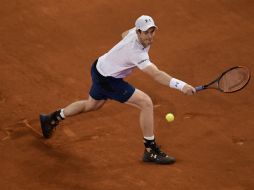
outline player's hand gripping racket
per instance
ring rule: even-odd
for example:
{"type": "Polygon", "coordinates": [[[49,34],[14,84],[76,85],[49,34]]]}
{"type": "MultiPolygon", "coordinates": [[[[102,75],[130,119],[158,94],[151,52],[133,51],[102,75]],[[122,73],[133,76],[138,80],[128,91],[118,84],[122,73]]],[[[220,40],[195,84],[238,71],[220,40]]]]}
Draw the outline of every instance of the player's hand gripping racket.
{"type": "Polygon", "coordinates": [[[213,81],[205,85],[199,86],[195,88],[197,92],[205,89],[215,89],[225,93],[230,93],[238,91],[244,88],[248,83],[250,79],[251,73],[250,75],[250,70],[246,67],[241,66],[237,66],[229,69],[224,72],[217,78],[213,81]]]}

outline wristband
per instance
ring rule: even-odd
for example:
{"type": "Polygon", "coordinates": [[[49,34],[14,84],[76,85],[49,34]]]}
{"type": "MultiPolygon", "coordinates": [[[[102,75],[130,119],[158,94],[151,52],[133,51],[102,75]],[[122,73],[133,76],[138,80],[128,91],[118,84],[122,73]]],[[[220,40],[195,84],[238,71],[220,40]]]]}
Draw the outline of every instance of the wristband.
{"type": "Polygon", "coordinates": [[[182,81],[175,78],[173,78],[171,79],[169,84],[170,88],[178,89],[178,90],[182,91],[183,87],[187,84],[186,83],[182,81]]]}

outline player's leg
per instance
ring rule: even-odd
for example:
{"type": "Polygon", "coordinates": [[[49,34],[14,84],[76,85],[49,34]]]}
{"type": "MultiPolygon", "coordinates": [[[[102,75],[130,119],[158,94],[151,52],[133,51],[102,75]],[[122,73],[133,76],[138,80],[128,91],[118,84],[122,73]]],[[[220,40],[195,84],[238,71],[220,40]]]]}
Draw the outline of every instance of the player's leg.
{"type": "Polygon", "coordinates": [[[82,100],[74,102],[63,109],[63,113],[64,117],[66,117],[73,116],[78,114],[87,112],[92,111],[98,110],[99,109],[103,106],[106,101],[107,100],[97,100],[93,99],[89,94],[89,96],[87,100],[82,100]]]}
{"type": "Polygon", "coordinates": [[[96,100],[89,96],[90,97],[86,100],[77,101],[72,103],[66,107],[62,109],[60,109],[50,114],[46,115],[40,115],[41,129],[42,127],[43,136],[46,138],[50,138],[52,134],[54,129],[59,123],[59,122],[63,120],[67,117],[73,116],[78,114],[97,110],[103,106],[106,101],[107,100],[96,100]]]}
{"type": "Polygon", "coordinates": [[[77,101],[72,103],[66,107],[62,109],[60,109],[48,115],[40,115],[41,129],[42,127],[43,136],[46,138],[50,138],[53,132],[53,130],[59,123],[59,122],[63,120],[67,117],[73,116],[78,114],[97,110],[103,106],[106,101],[107,100],[96,100],[89,95],[88,99],[87,100],[83,100],[77,101]]]}
{"type": "Polygon", "coordinates": [[[99,80],[101,80],[98,76],[98,71],[97,73],[95,65],[96,67],[97,59],[93,65],[92,64],[91,70],[92,84],[90,90],[88,99],[74,102],[66,107],[62,109],[56,111],[48,115],[40,115],[40,119],[42,131],[45,138],[50,138],[52,134],[53,130],[58,124],[58,123],[66,117],[73,116],[82,113],[96,110],[102,107],[105,102],[107,98],[104,94],[103,96],[101,85],[100,86],[101,81],[99,80]]]}
{"type": "Polygon", "coordinates": [[[141,110],[140,113],[140,119],[139,117],[140,126],[142,130],[144,137],[149,137],[154,136],[154,120],[153,107],[153,103],[151,99],[148,95],[141,91],[137,89],[136,89],[134,93],[126,103],[133,106],[138,108],[141,110]]]}
{"type": "Polygon", "coordinates": [[[160,164],[171,164],[175,162],[175,158],[169,156],[160,150],[160,149],[156,144],[154,134],[154,120],[153,107],[153,103],[150,97],[145,93],[137,89],[136,89],[132,96],[131,96],[127,102],[124,103],[131,105],[140,109],[140,124],[144,137],[144,141],[145,149],[143,159],[143,161],[148,162],[154,162],[160,164]]]}
{"type": "Polygon", "coordinates": [[[68,117],[83,113],[91,111],[94,111],[99,109],[103,106],[106,101],[107,100],[97,100],[93,98],[89,95],[88,99],[86,100],[82,100],[74,102],[62,109],[56,111],[51,114],[53,122],[58,122],[68,117]]]}

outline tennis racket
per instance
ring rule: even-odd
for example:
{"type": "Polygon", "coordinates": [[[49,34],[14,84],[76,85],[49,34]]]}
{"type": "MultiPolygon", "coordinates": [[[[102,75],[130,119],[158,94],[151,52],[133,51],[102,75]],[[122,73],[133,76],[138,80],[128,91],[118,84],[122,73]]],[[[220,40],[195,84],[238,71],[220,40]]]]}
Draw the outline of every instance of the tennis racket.
{"type": "Polygon", "coordinates": [[[250,79],[251,73],[250,75],[250,71],[247,67],[241,66],[235,66],[223,72],[221,75],[211,82],[207,84],[200,86],[195,87],[196,91],[200,91],[206,89],[215,89],[225,93],[230,93],[238,91],[244,88],[248,83],[250,79]]]}

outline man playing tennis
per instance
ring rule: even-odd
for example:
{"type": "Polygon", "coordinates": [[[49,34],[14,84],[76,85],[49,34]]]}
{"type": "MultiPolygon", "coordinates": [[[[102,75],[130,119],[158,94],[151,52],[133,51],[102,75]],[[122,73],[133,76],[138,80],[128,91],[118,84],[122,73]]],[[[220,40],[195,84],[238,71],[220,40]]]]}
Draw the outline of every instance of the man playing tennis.
{"type": "Polygon", "coordinates": [[[54,129],[62,119],[86,112],[97,110],[103,106],[107,99],[112,99],[122,103],[125,103],[140,109],[140,125],[144,138],[144,142],[145,148],[143,157],[143,161],[148,162],[152,162],[160,164],[170,164],[175,162],[175,158],[172,157],[161,151],[155,142],[154,131],[154,124],[153,103],[150,97],[145,93],[126,82],[122,79],[130,74],[134,68],[138,68],[158,82],[162,84],[179,90],[188,95],[193,95],[196,91],[193,87],[180,80],[174,78],[159,69],[150,61],[148,53],[154,37],[157,27],[151,17],[143,15],[136,20],[134,28],[122,34],[123,39],[110,50],[94,62],[91,69],[92,85],[90,90],[88,99],[75,102],[62,109],[56,111],[48,115],[40,115],[40,119],[42,131],[45,138],[51,137],[54,129]]]}

